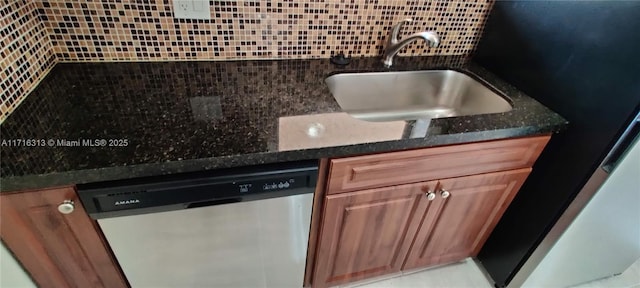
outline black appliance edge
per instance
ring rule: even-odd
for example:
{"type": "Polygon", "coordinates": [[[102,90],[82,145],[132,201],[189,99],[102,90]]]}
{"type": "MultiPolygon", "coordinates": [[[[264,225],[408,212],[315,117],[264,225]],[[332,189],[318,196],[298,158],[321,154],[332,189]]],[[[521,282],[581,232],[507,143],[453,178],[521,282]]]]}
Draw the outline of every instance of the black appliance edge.
{"type": "Polygon", "coordinates": [[[640,59],[637,55],[640,45],[640,1],[497,1],[494,6],[473,60],[561,115],[571,123],[565,131],[553,137],[534,166],[531,174],[478,255],[478,259],[497,287],[507,286],[591,177],[640,108],[640,76],[637,72],[640,67],[640,59]]]}

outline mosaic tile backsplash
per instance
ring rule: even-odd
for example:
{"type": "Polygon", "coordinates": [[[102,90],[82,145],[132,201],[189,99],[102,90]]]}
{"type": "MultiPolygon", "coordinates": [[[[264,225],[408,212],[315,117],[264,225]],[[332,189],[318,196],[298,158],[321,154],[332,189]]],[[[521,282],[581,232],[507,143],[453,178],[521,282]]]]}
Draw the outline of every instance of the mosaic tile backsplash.
{"type": "MultiPolygon", "coordinates": [[[[7,27],[29,21],[35,30],[31,45],[40,45],[35,51],[39,58],[52,59],[42,55],[55,55],[55,61],[70,62],[105,61],[219,60],[327,58],[339,51],[354,57],[380,55],[390,27],[401,19],[413,18],[414,22],[403,27],[402,35],[425,30],[436,30],[441,38],[441,46],[431,49],[422,42],[408,46],[402,55],[455,55],[468,54],[474,49],[494,0],[265,0],[243,1],[208,1],[212,20],[196,20],[174,19],[172,0],[114,0],[92,1],[58,0],[1,0],[4,54],[7,27]],[[20,12],[18,19],[7,14],[20,12]]],[[[6,57],[2,54],[3,84],[19,87],[10,92],[3,89],[1,107],[13,107],[32,87],[38,73],[7,73],[5,66],[24,66],[24,62],[6,57]]],[[[52,64],[48,60],[28,64],[39,71],[46,71],[52,64]]],[[[4,119],[11,109],[3,109],[0,120],[4,119]]],[[[23,57],[23,49],[16,52],[23,57]]]]}
{"type": "Polygon", "coordinates": [[[127,60],[223,59],[298,58],[328,58],[331,53],[339,51],[355,56],[372,56],[381,54],[384,39],[393,24],[404,18],[414,18],[414,23],[407,25],[402,34],[435,29],[442,39],[440,47],[430,49],[422,43],[407,48],[410,55],[443,55],[466,54],[472,51],[479,36],[492,3],[486,0],[429,0],[425,1],[401,0],[313,0],[309,1],[289,0],[219,1],[208,1],[212,20],[193,20],[173,19],[172,1],[88,1],[46,0],[37,2],[52,42],[56,56],[63,61],[127,60]]]}
{"type": "Polygon", "coordinates": [[[0,123],[9,114],[46,74],[55,62],[53,51],[49,38],[43,23],[39,19],[36,3],[31,1],[0,0],[0,74],[0,123]]]}

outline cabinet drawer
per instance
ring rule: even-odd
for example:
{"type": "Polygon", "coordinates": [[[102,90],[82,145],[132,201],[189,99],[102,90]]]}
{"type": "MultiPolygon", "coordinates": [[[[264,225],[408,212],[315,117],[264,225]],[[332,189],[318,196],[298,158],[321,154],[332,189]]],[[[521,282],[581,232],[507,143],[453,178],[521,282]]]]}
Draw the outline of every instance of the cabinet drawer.
{"type": "Polygon", "coordinates": [[[456,177],[500,171],[531,167],[549,140],[550,135],[540,136],[445,146],[343,158],[332,159],[331,163],[327,194],[332,194],[369,188],[456,177]]]}

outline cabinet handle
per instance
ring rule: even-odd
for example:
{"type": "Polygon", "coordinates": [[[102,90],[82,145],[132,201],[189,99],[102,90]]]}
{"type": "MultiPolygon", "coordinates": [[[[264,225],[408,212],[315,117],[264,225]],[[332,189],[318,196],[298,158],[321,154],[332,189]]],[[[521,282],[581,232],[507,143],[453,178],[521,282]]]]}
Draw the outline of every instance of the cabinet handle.
{"type": "Polygon", "coordinates": [[[451,195],[449,191],[442,189],[441,188],[441,192],[440,190],[442,198],[447,198],[451,195]]]}
{"type": "Polygon", "coordinates": [[[436,198],[436,194],[434,192],[428,191],[430,192],[425,193],[427,200],[431,201],[435,199],[436,198]]]}
{"type": "Polygon", "coordinates": [[[74,201],[70,200],[64,200],[58,207],[58,211],[63,214],[69,214],[73,212],[74,210],[74,201]]]}

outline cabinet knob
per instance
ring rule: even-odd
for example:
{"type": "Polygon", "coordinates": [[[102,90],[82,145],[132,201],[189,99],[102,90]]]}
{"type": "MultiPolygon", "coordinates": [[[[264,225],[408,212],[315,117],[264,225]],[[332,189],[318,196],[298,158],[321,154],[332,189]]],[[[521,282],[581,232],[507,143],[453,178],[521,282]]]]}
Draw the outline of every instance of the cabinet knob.
{"type": "Polygon", "coordinates": [[[436,198],[436,194],[430,191],[425,194],[427,199],[430,201],[434,200],[436,198]]]}
{"type": "Polygon", "coordinates": [[[441,188],[441,192],[440,190],[442,198],[448,198],[450,196],[450,192],[446,190],[442,189],[441,188]]]}
{"type": "Polygon", "coordinates": [[[70,200],[64,200],[58,207],[58,211],[63,214],[69,214],[73,212],[74,210],[74,201],[70,200]]]}

